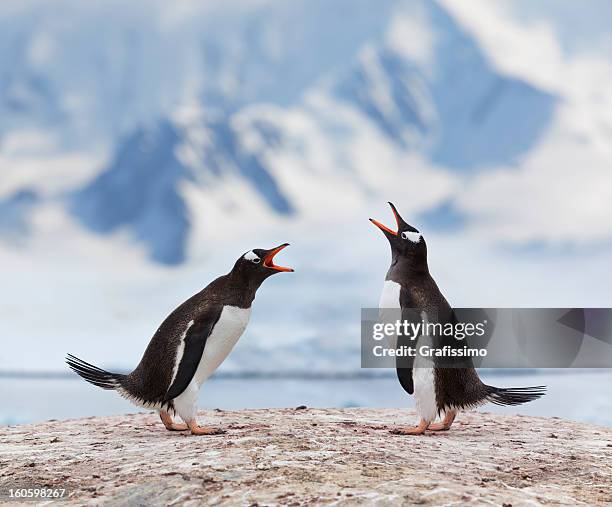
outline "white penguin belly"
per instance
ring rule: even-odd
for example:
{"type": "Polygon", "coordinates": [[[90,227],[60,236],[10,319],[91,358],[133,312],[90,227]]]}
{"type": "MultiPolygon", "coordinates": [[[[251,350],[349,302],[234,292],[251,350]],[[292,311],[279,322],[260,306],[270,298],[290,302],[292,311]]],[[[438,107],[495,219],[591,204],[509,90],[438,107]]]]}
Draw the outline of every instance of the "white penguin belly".
{"type": "MultiPolygon", "coordinates": [[[[425,357],[418,354],[420,347],[425,345],[431,348],[432,344],[431,336],[423,335],[417,339],[415,346],[417,351],[413,367],[413,378],[415,401],[418,414],[423,419],[429,422],[434,421],[438,413],[436,398],[434,365],[433,360],[429,357],[425,357]]],[[[428,317],[425,311],[421,311],[421,321],[427,326],[428,321],[428,317]]]]}
{"type": "MultiPolygon", "coordinates": [[[[435,382],[433,364],[431,360],[427,360],[417,355],[412,373],[414,389],[415,403],[417,411],[420,417],[428,421],[433,421],[437,415],[437,407],[435,391],[435,382]]],[[[396,309],[401,308],[400,297],[401,285],[391,280],[386,280],[381,294],[379,306],[381,320],[389,316],[389,312],[382,312],[386,309],[396,309]]],[[[416,343],[417,351],[420,344],[422,344],[422,338],[416,343]]]]}
{"type": "MultiPolygon", "coordinates": [[[[435,384],[434,369],[431,360],[425,359],[417,355],[415,358],[414,367],[412,372],[414,389],[415,403],[418,414],[423,419],[429,422],[435,420],[438,412],[436,400],[435,384]]],[[[421,341],[420,339],[416,346],[418,347],[421,341]]]]}
{"type": "MultiPolygon", "coordinates": [[[[401,319],[400,293],[401,289],[400,284],[390,280],[386,280],[384,284],[381,296],[379,302],[379,314],[378,321],[383,324],[391,324],[401,319]]],[[[388,348],[397,348],[397,335],[393,334],[391,335],[386,335],[380,344],[388,348]]]]}
{"type": "Polygon", "coordinates": [[[400,308],[400,297],[401,285],[395,282],[390,280],[386,280],[384,284],[379,303],[379,309],[395,309],[400,308]]]}
{"type": "Polygon", "coordinates": [[[206,379],[212,375],[230,353],[245,329],[250,317],[251,309],[242,308],[230,306],[225,306],[216,325],[214,327],[206,342],[202,357],[195,374],[194,380],[200,387],[206,379]]]}

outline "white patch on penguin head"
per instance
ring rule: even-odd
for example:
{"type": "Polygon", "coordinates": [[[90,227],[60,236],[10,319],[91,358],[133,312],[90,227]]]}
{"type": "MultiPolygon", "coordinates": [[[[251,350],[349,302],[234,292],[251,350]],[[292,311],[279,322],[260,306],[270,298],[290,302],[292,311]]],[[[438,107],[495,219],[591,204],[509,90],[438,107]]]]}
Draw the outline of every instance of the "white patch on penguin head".
{"type": "Polygon", "coordinates": [[[260,257],[252,251],[249,251],[243,256],[245,260],[247,260],[256,263],[260,262],[260,257]]]}
{"type": "Polygon", "coordinates": [[[422,237],[422,236],[419,232],[405,231],[401,233],[401,237],[410,241],[414,243],[419,243],[422,237]]]}

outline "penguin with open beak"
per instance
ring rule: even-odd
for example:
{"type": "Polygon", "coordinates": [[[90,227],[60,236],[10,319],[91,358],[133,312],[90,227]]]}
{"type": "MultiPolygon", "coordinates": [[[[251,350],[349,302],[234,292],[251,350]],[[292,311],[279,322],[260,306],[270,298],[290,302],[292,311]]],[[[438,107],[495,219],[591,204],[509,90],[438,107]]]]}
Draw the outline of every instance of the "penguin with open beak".
{"type": "MultiPolygon", "coordinates": [[[[397,434],[416,435],[424,433],[427,429],[437,431],[450,429],[458,411],[475,407],[488,402],[500,405],[517,405],[537,399],[544,394],[545,387],[499,388],[484,384],[469,361],[466,367],[441,367],[439,359],[434,356],[432,361],[424,361],[416,354],[413,363],[396,360],[396,370],[399,381],[404,390],[415,397],[416,409],[420,419],[416,427],[401,428],[392,431],[397,434]],[[439,424],[433,422],[439,414],[444,416],[439,424]]],[[[369,220],[382,231],[391,246],[392,259],[385,281],[379,305],[381,312],[388,309],[400,309],[402,320],[410,320],[409,315],[422,315],[430,322],[445,324],[457,322],[456,315],[429,272],[426,241],[419,230],[404,221],[393,204],[389,203],[395,217],[397,230],[392,229],[373,219],[369,220]]],[[[406,337],[398,337],[398,345],[405,343],[406,337]]],[[[421,337],[413,347],[418,350],[421,337]]]]}
{"type": "Polygon", "coordinates": [[[260,249],[249,250],[238,259],[230,272],[216,279],[173,311],[162,323],[153,336],[140,362],[134,371],[127,375],[108,372],[68,354],[67,361],[69,367],[88,382],[104,389],[114,390],[138,406],[157,410],[167,430],[190,430],[193,435],[204,435],[222,433],[220,429],[199,426],[196,419],[198,393],[203,384],[217,369],[229,354],[247,326],[256,292],[264,280],[277,273],[292,272],[292,268],[277,265],[274,261],[276,255],[289,244],[284,244],[268,250],[260,249]],[[174,422],[171,414],[178,414],[184,423],[174,422]]]}

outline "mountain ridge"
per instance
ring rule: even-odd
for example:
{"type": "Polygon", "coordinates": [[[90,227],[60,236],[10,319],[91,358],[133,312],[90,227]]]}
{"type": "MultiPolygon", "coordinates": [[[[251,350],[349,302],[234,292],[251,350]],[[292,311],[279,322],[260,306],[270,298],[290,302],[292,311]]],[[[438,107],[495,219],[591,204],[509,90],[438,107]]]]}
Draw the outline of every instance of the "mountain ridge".
{"type": "MultiPolygon", "coordinates": [[[[371,19],[366,4],[338,1],[330,11],[321,3],[302,3],[289,10],[279,2],[269,2],[237,14],[236,9],[219,10],[220,26],[233,27],[238,37],[223,45],[210,18],[204,24],[211,32],[193,36],[194,19],[183,18],[169,28],[161,23],[161,3],[144,17],[157,20],[153,27],[145,30],[132,12],[111,29],[119,36],[109,45],[95,37],[90,48],[67,49],[75,30],[54,22],[40,32],[28,49],[33,72],[23,70],[0,95],[6,111],[19,93],[58,124],[58,150],[72,149],[67,141],[83,123],[83,133],[75,136],[76,141],[87,132],[100,137],[94,143],[108,145],[109,159],[89,182],[67,193],[66,209],[96,235],[123,229],[146,248],[152,261],[170,265],[185,262],[193,217],[202,211],[191,207],[181,188],[186,181],[205,193],[211,184],[231,195],[232,185],[224,183],[230,174],[244,181],[272,214],[291,216],[310,212],[297,203],[296,189],[286,187],[278,176],[284,170],[277,159],[290,158],[295,171],[307,179],[315,153],[303,153],[303,148],[328,151],[326,158],[342,160],[349,170],[342,184],[367,200],[354,177],[350,153],[356,140],[353,124],[338,119],[344,135],[324,125],[306,98],[314,93],[326,98],[327,115],[346,107],[362,117],[366,128],[379,130],[382,149],[397,153],[400,160],[415,152],[421,154],[431,165],[461,175],[499,165],[512,165],[537,142],[551,120],[558,98],[519,79],[504,76],[492,67],[473,36],[465,31],[441,5],[420,0],[384,1],[371,19]],[[99,61],[99,67],[84,66],[93,73],[58,91],[58,80],[43,78],[56,75],[55,67],[49,68],[46,57],[62,61],[76,52],[79,61],[99,61]],[[330,139],[333,146],[318,145],[307,132],[294,133],[291,145],[286,138],[295,112],[308,117],[318,135],[330,139]],[[159,70],[148,74],[149,42],[172,71],[177,89],[168,94],[168,76],[158,76],[159,70]],[[191,122],[178,121],[176,112],[188,106],[199,112],[191,122]],[[184,26],[185,35],[172,42],[155,35],[184,26]],[[64,106],[63,92],[81,96],[69,114],[64,106]],[[93,74],[103,78],[97,95],[86,97],[93,74]],[[258,116],[257,109],[276,108],[275,117],[258,116]],[[34,75],[46,85],[33,85],[26,76],[34,75]],[[291,35],[289,28],[299,17],[302,21],[291,35]],[[175,64],[169,63],[172,51],[177,55],[175,64]],[[146,88],[141,86],[146,78],[152,79],[146,88]],[[249,146],[254,137],[259,145],[249,146]]],[[[396,182],[404,181],[411,169],[399,166],[392,169],[396,182]]],[[[68,10],[80,15],[95,15],[66,0],[68,10]]],[[[27,211],[21,211],[21,222],[27,221],[27,211]]],[[[251,205],[243,200],[241,207],[247,211],[251,205]]],[[[19,109],[27,110],[27,100],[19,109]]]]}

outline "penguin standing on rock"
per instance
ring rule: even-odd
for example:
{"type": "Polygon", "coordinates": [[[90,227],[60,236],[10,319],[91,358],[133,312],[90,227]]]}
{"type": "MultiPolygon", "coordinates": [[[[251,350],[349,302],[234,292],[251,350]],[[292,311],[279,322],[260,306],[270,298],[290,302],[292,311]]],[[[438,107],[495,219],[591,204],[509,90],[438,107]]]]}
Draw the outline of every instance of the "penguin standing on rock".
{"type": "MultiPolygon", "coordinates": [[[[418,426],[393,430],[395,434],[414,435],[424,434],[425,430],[441,431],[450,429],[458,411],[475,407],[488,402],[500,405],[518,405],[542,397],[545,387],[499,388],[483,384],[470,362],[464,367],[445,368],[440,366],[440,360],[434,356],[428,364],[417,354],[412,365],[396,362],[399,382],[406,392],[415,396],[417,412],[420,418],[418,426]],[[433,423],[437,416],[445,414],[441,423],[433,423]]],[[[406,316],[411,312],[417,312],[429,320],[444,324],[457,322],[455,314],[430,274],[427,259],[427,246],[421,233],[402,219],[393,204],[389,202],[397,223],[397,232],[373,219],[369,220],[384,233],[391,246],[392,260],[386,278],[380,301],[380,309],[401,309],[402,320],[409,320],[406,316]]]]}
{"type": "Polygon", "coordinates": [[[265,279],[278,272],[293,272],[291,268],[279,266],[274,263],[274,256],[289,244],[284,244],[270,250],[256,249],[249,251],[239,258],[230,272],[218,278],[178,307],[165,319],[152,338],[139,364],[134,371],[127,375],[108,372],[85,362],[69,354],[66,359],[69,367],[88,382],[104,389],[114,390],[138,406],[157,410],[163,423],[168,430],[190,430],[192,434],[203,435],[223,433],[220,429],[199,426],[196,419],[198,393],[204,381],[213,374],[228,355],[244,331],[249,320],[252,304],[257,290],[265,279]],[[171,413],[178,414],[185,424],[180,424],[173,421],[171,413]]]}

